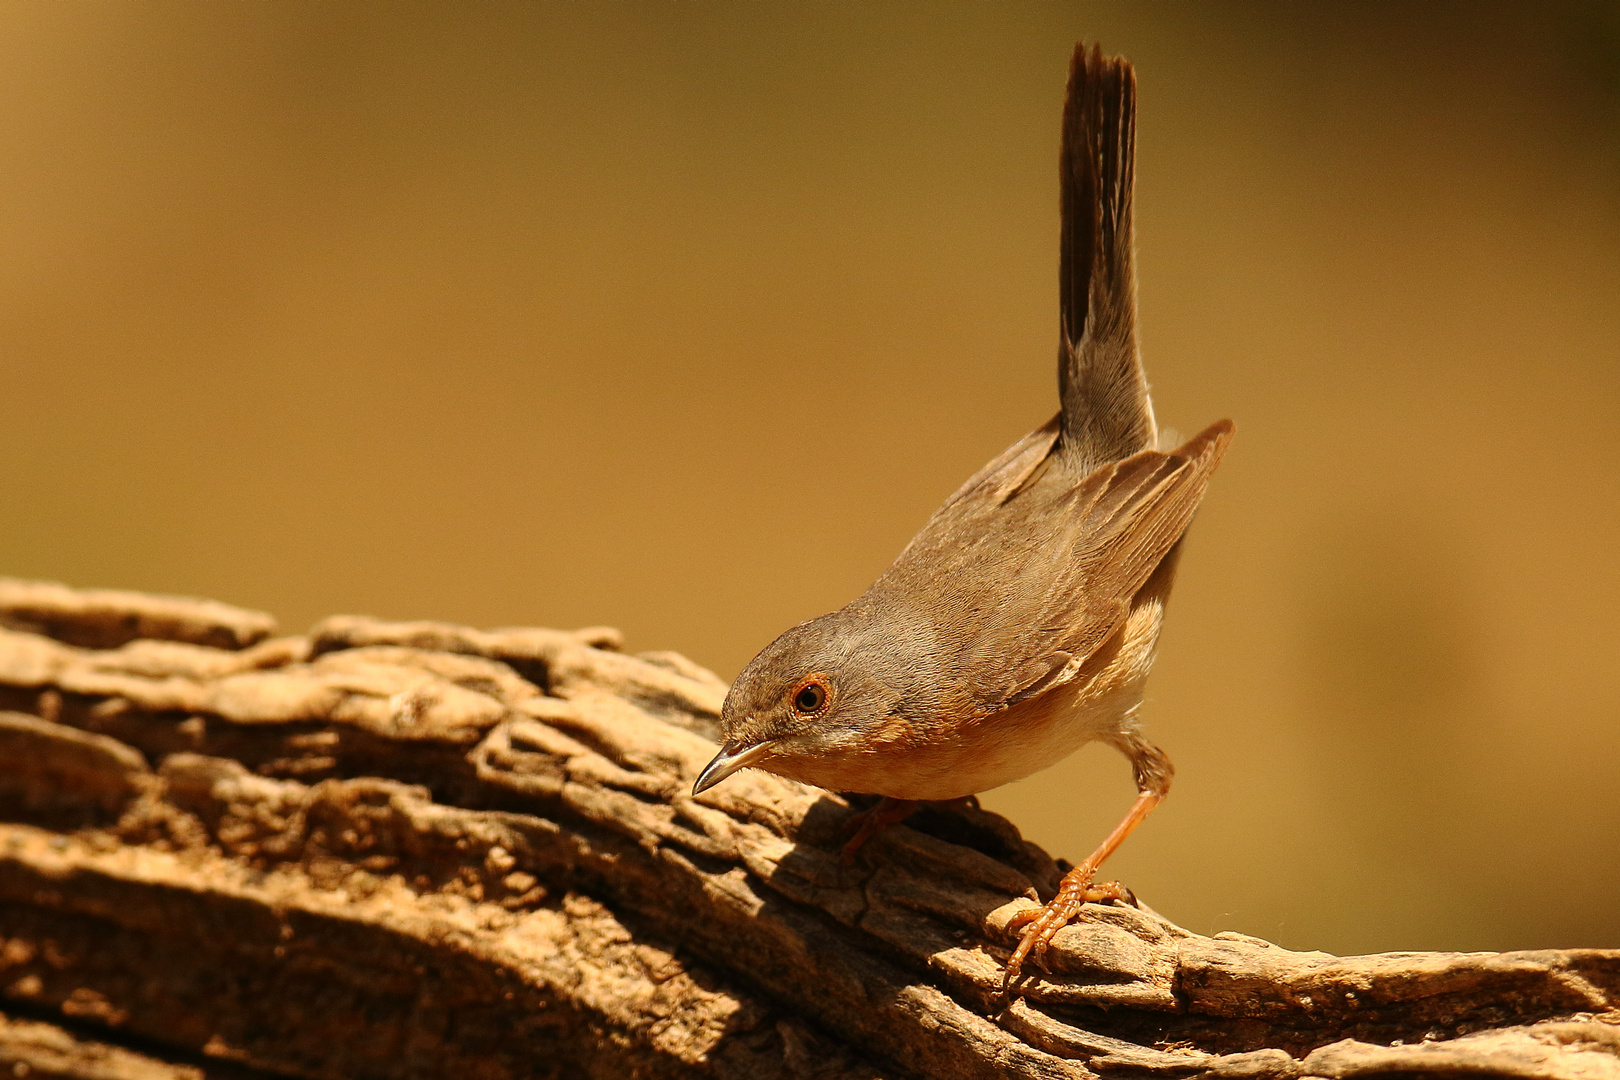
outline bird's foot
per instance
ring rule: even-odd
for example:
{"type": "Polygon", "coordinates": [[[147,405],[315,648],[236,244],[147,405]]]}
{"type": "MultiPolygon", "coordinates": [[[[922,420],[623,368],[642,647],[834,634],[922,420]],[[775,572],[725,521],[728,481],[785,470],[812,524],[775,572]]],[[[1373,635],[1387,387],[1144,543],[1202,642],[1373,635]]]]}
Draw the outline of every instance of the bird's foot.
{"type": "Polygon", "coordinates": [[[1135,904],[1134,895],[1120,882],[1093,883],[1094,868],[1082,864],[1065,875],[1056,896],[1044,908],[1022,911],[1009,920],[1008,932],[1021,934],[1019,942],[1007,964],[1002,983],[1003,994],[1019,979],[1024,962],[1028,960],[1044,971],[1046,949],[1057,932],[1073,920],[1085,903],[1117,900],[1135,904]]]}
{"type": "Polygon", "coordinates": [[[877,804],[853,816],[846,824],[846,834],[850,837],[841,849],[840,862],[845,865],[852,864],[859,849],[877,832],[904,819],[920,805],[914,801],[883,797],[877,804]]]}

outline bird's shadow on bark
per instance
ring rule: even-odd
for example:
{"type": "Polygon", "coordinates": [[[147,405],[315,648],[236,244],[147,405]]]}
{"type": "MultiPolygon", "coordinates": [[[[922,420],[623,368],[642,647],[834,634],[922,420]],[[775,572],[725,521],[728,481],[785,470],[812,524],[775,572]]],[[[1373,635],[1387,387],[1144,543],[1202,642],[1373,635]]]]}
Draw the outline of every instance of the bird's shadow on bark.
{"type": "Polygon", "coordinates": [[[839,795],[825,794],[812,803],[799,824],[792,849],[779,863],[781,871],[810,880],[824,877],[829,853],[846,871],[867,867],[891,855],[884,833],[906,828],[951,845],[966,848],[1016,869],[1031,881],[1043,902],[1054,896],[1062,876],[1071,866],[1066,860],[1057,860],[1024,838],[1014,824],[1000,815],[980,808],[974,797],[945,804],[922,804],[900,823],[888,826],[872,837],[851,860],[840,859],[839,854],[858,826],[858,815],[878,805],[877,796],[848,793],[839,795]]]}

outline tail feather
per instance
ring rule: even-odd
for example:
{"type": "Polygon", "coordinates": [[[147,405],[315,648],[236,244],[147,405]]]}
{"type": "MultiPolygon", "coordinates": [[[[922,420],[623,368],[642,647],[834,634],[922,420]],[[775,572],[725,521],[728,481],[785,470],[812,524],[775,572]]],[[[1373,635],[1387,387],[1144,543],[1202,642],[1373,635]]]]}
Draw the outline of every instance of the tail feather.
{"type": "Polygon", "coordinates": [[[1074,50],[1064,111],[1061,162],[1060,344],[1059,373],[1064,448],[1086,471],[1156,445],[1155,422],[1137,347],[1132,203],[1134,174],[1135,77],[1129,62],[1080,45],[1074,50]]]}

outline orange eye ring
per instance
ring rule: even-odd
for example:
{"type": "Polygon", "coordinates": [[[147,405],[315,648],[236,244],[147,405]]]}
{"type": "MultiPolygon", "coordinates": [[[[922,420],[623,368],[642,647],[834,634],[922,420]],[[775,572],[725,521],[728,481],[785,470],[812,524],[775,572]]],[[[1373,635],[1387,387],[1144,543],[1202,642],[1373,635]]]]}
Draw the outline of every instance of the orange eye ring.
{"type": "Polygon", "coordinates": [[[812,716],[824,710],[831,699],[831,689],[825,676],[818,673],[807,676],[795,685],[789,695],[789,701],[794,712],[802,716],[812,716]]]}

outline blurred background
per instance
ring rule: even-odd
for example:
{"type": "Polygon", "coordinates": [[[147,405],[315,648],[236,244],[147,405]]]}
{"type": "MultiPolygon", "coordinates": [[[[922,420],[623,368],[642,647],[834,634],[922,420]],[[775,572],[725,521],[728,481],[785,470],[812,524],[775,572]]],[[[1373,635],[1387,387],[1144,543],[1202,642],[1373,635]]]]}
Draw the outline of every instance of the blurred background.
{"type": "MultiPolygon", "coordinates": [[[[336,611],[496,626],[618,624],[634,649],[677,648],[729,679],[776,633],[860,593],[961,479],[1055,410],[1058,118],[1069,51],[1080,37],[1132,58],[1139,80],[1138,247],[1144,351],[1161,421],[1186,433],[1228,415],[1240,432],[1191,533],[1144,717],[1180,768],[1175,794],[1110,865],[1148,901],[1194,931],[1231,929],[1329,952],[1620,945],[1620,8],[1611,2],[1369,4],[142,3],[11,1],[0,12],[0,574],[214,597],[273,612],[292,631],[336,611]]],[[[1056,852],[1078,859],[1117,821],[1133,794],[1126,761],[1098,746],[984,799],[1056,852]]]]}

